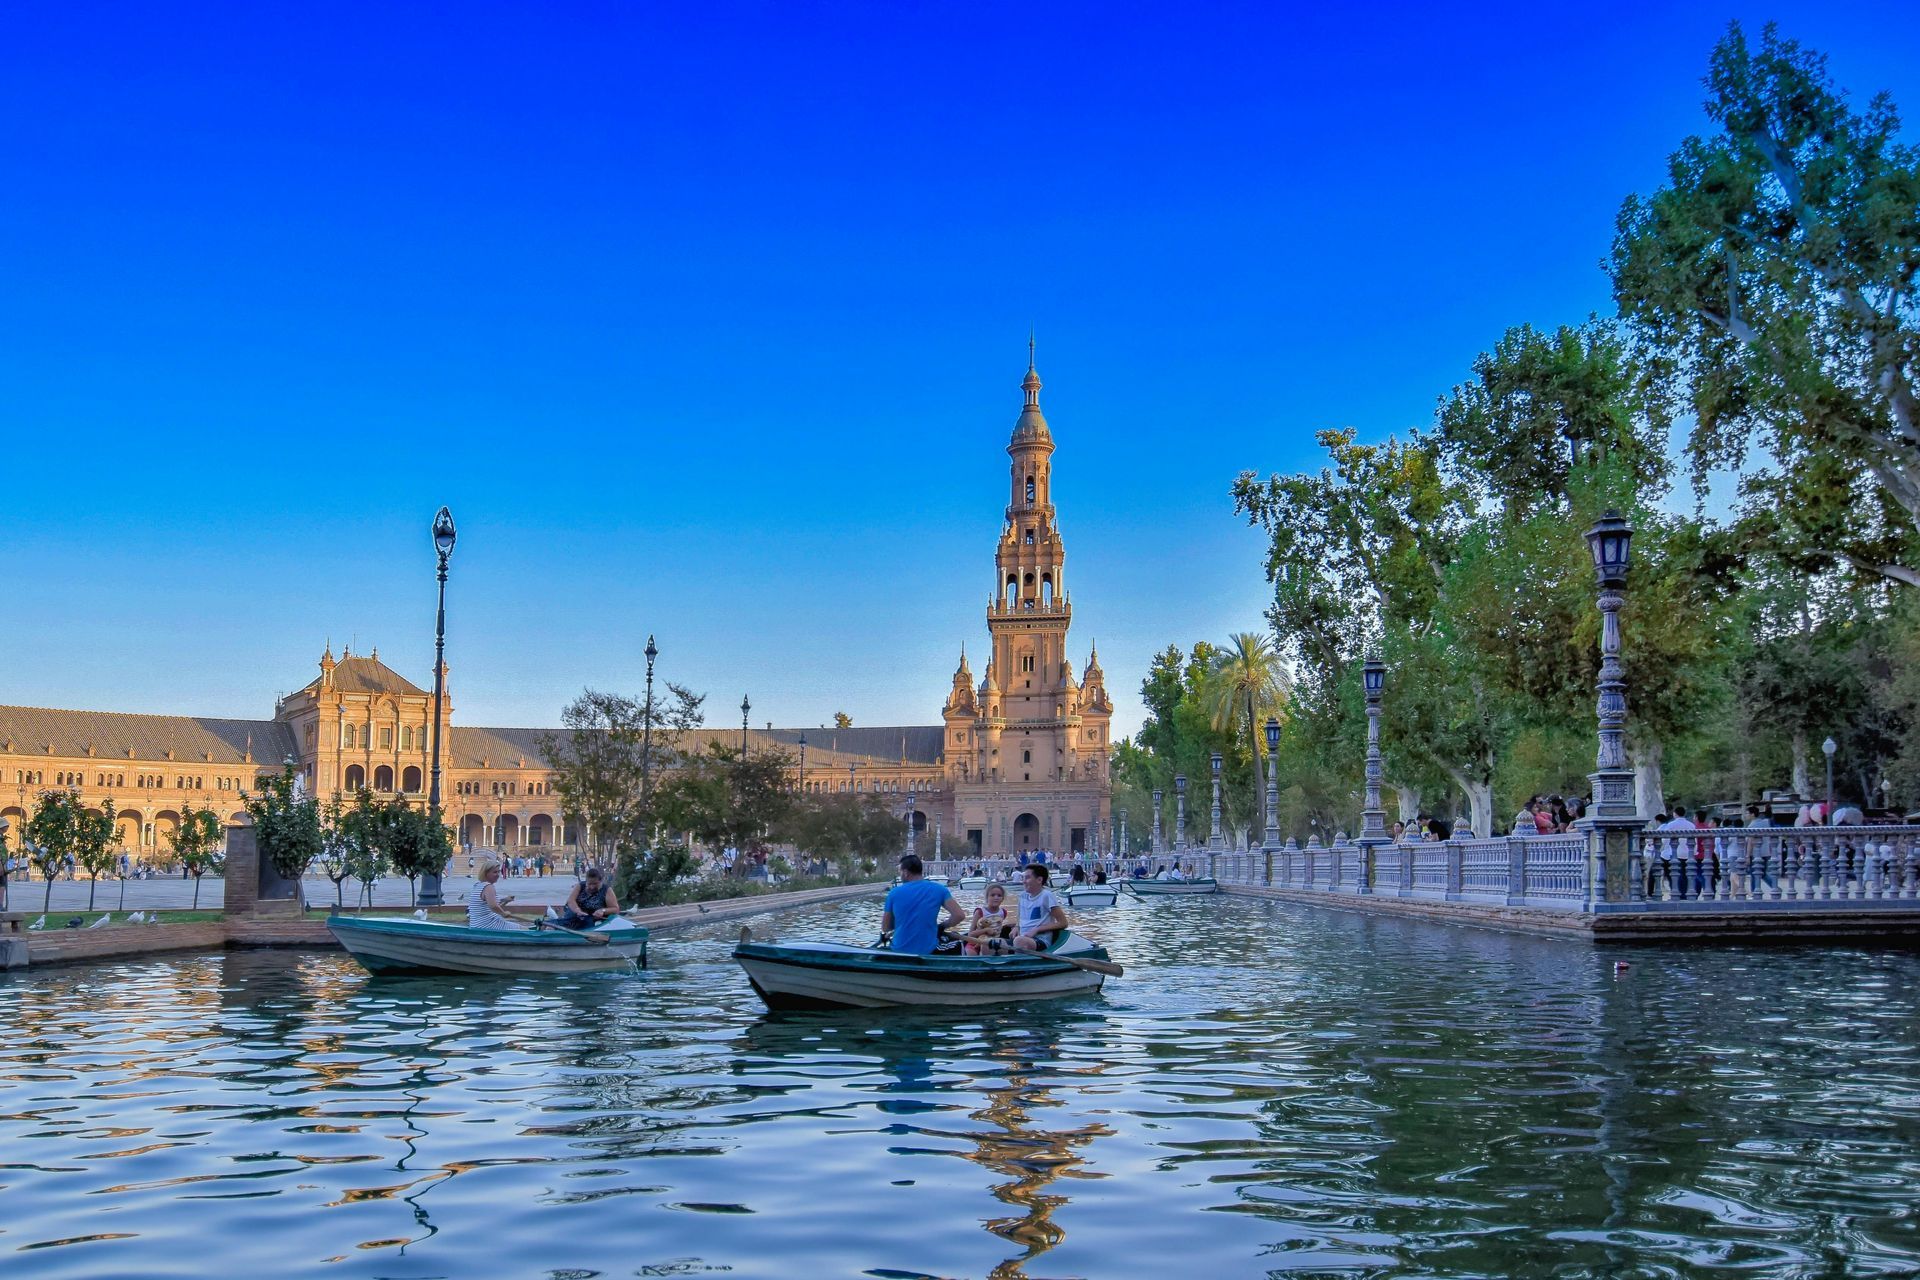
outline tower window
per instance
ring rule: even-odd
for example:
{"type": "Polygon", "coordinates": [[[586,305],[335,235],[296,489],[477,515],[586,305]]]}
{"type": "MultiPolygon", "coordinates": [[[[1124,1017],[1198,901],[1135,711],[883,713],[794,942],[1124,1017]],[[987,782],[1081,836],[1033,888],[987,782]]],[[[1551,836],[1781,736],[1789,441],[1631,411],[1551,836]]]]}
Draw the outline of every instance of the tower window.
{"type": "Polygon", "coordinates": [[[1025,531],[1024,540],[1025,545],[1034,545],[1036,540],[1034,529],[1030,528],[1025,531]]]}
{"type": "Polygon", "coordinates": [[[1025,501],[1030,505],[1034,503],[1036,498],[1036,485],[1034,476],[1030,474],[1026,479],[1025,490],[1025,501]]]}
{"type": "Polygon", "coordinates": [[[1023,763],[1031,763],[1031,750],[1023,750],[1023,763]]]}

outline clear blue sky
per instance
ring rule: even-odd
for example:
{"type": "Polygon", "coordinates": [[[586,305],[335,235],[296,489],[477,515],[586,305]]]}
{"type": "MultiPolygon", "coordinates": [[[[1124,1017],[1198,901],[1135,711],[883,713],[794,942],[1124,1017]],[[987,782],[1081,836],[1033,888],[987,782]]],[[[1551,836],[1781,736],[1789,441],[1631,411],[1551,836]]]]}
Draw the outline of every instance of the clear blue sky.
{"type": "Polygon", "coordinates": [[[1234,519],[1226,490],[1238,470],[1310,466],[1314,429],[1351,424],[1370,437],[1428,420],[1434,401],[1509,324],[1574,322],[1611,305],[1600,264],[1621,197],[1657,185],[1669,150],[1698,128],[1706,54],[1728,20],[1778,18],[1860,96],[1884,88],[1920,116],[1919,35],[1907,4],[1466,7],[680,5],[374,6],[95,5],[15,7],[0,36],[0,389],[6,492],[0,702],[258,716],[311,676],[323,643],[355,640],[423,682],[432,658],[431,512],[446,501],[459,519],[448,650],[458,717],[467,724],[547,724],[582,685],[637,689],[646,633],[659,635],[662,674],[708,692],[721,724],[749,691],[756,723],[932,723],[963,640],[978,653],[1028,326],[1037,328],[1080,652],[1097,638],[1126,730],[1139,722],[1138,683],[1155,649],[1261,625],[1261,542],[1234,519]]]}

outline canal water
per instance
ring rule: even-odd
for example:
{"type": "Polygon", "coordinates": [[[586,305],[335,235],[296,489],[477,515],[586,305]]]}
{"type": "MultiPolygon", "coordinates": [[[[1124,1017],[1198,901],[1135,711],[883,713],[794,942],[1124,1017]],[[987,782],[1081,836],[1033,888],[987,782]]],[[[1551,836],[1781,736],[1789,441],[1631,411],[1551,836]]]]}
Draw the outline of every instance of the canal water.
{"type": "MultiPolygon", "coordinates": [[[[1121,904],[1083,917],[1129,970],[1100,996],[991,1011],[766,1015],[727,955],[737,924],[661,936],[650,972],[561,981],[370,979],[341,954],[250,951],[51,970],[0,979],[0,1277],[443,1276],[1017,1277],[1915,1275],[1920,1250],[1920,956],[1860,949],[1596,949],[1584,944],[1225,897],[1121,904]]],[[[759,918],[755,931],[791,938],[871,936],[875,902],[759,918]]]]}

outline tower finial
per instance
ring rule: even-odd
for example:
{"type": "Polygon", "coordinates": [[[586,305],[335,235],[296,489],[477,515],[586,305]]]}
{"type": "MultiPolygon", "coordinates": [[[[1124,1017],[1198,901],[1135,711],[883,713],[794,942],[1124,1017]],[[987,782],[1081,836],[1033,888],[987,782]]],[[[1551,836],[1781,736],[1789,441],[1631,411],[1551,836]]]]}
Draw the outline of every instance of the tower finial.
{"type": "Polygon", "coordinates": [[[1030,326],[1029,345],[1029,356],[1030,354],[1029,367],[1030,371],[1035,370],[1035,336],[1033,328],[1030,326]]]}

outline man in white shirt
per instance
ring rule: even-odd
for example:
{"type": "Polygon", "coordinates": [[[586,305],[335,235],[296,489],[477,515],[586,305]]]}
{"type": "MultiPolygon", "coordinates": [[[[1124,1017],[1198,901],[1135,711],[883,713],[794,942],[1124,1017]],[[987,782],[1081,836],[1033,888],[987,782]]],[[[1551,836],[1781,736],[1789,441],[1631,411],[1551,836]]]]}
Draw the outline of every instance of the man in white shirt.
{"type": "Polygon", "coordinates": [[[1047,867],[1035,863],[1024,870],[1022,891],[1018,899],[1018,930],[1012,941],[1015,948],[1026,951],[1044,951],[1068,924],[1063,907],[1050,888],[1047,867]]]}

